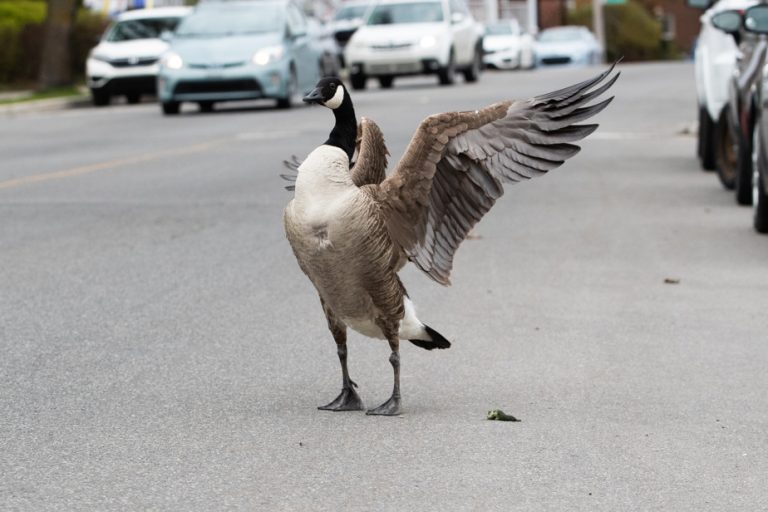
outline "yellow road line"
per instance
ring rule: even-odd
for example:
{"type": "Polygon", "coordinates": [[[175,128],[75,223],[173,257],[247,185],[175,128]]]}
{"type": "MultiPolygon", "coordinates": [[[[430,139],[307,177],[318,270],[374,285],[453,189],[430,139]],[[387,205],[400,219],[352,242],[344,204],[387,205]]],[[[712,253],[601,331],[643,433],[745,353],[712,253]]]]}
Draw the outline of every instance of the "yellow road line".
{"type": "Polygon", "coordinates": [[[159,159],[167,157],[201,152],[205,151],[224,142],[224,139],[175,149],[162,151],[131,157],[106,161],[64,170],[22,177],[4,181],[0,181],[0,190],[11,188],[42,182],[78,176],[105,170],[112,169],[159,159]]]}

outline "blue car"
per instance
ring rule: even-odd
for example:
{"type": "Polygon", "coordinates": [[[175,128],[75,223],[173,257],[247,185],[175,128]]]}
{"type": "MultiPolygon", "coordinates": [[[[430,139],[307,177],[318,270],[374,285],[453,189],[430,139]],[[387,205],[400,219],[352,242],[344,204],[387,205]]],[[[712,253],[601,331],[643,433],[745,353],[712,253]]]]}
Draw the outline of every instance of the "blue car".
{"type": "Polygon", "coordinates": [[[270,98],[276,100],[279,108],[290,108],[300,96],[314,86],[321,74],[322,54],[309,35],[307,20],[302,12],[292,0],[258,0],[245,2],[202,3],[180,23],[170,42],[169,49],[161,59],[157,85],[158,95],[164,114],[178,114],[182,102],[197,102],[201,111],[211,111],[216,102],[270,98]]]}

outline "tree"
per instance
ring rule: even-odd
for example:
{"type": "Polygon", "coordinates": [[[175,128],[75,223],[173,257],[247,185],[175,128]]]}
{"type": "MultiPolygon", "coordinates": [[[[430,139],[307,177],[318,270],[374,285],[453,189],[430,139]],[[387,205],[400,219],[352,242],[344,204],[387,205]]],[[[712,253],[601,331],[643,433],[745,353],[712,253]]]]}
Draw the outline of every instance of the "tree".
{"type": "Polygon", "coordinates": [[[79,0],[48,0],[40,67],[38,75],[38,89],[43,90],[55,87],[71,85],[73,81],[71,69],[71,34],[78,8],[79,0]]]}

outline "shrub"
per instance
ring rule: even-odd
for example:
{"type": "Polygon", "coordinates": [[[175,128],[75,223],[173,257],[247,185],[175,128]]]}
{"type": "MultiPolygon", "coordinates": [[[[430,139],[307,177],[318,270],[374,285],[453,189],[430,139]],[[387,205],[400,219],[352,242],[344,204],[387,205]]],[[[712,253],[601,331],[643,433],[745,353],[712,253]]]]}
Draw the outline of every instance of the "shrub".
{"type": "MultiPolygon", "coordinates": [[[[7,86],[21,85],[26,86],[36,81],[40,61],[41,43],[43,39],[46,10],[46,2],[38,0],[0,0],[0,84],[7,86]]],[[[71,68],[75,77],[82,77],[88,52],[98,41],[106,26],[108,21],[101,16],[86,9],[81,9],[78,14],[71,40],[71,68]]]]}
{"type": "MultiPolygon", "coordinates": [[[[611,61],[623,56],[627,61],[669,58],[669,50],[661,43],[661,30],[660,23],[639,3],[630,0],[623,4],[604,5],[604,15],[607,59],[611,61]]],[[[592,27],[592,6],[585,6],[568,12],[567,19],[570,24],[592,27]]]]}

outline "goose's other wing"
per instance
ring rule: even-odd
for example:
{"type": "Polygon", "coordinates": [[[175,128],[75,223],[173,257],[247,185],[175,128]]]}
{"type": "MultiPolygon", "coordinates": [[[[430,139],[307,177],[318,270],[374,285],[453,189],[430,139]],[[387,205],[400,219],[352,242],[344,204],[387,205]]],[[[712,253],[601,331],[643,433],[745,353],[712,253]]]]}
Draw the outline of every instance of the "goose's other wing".
{"type": "MultiPolygon", "coordinates": [[[[289,172],[289,174],[280,174],[280,177],[287,181],[294,183],[297,179],[298,175],[298,169],[302,162],[294,155],[292,155],[291,160],[284,160],[283,164],[289,172]]],[[[286,185],[284,189],[291,191],[295,190],[295,185],[286,185]]]]}
{"type": "Polygon", "coordinates": [[[357,157],[351,170],[353,182],[359,187],[366,185],[376,185],[384,181],[387,165],[387,158],[389,154],[381,130],[371,119],[362,118],[358,126],[356,143],[357,157]]]}
{"type": "Polygon", "coordinates": [[[590,80],[544,95],[525,100],[515,100],[498,103],[478,111],[445,113],[428,117],[421,123],[393,174],[380,185],[380,198],[391,237],[420,269],[437,282],[448,285],[455,252],[470,230],[484,215],[503,193],[502,182],[517,182],[539,176],[560,165],[580,150],[573,142],[583,139],[597,128],[597,124],[583,125],[574,124],[589,118],[604,109],[613,98],[589,106],[585,105],[605,92],[618,78],[619,72],[605,82],[615,66],[590,80]]]}

